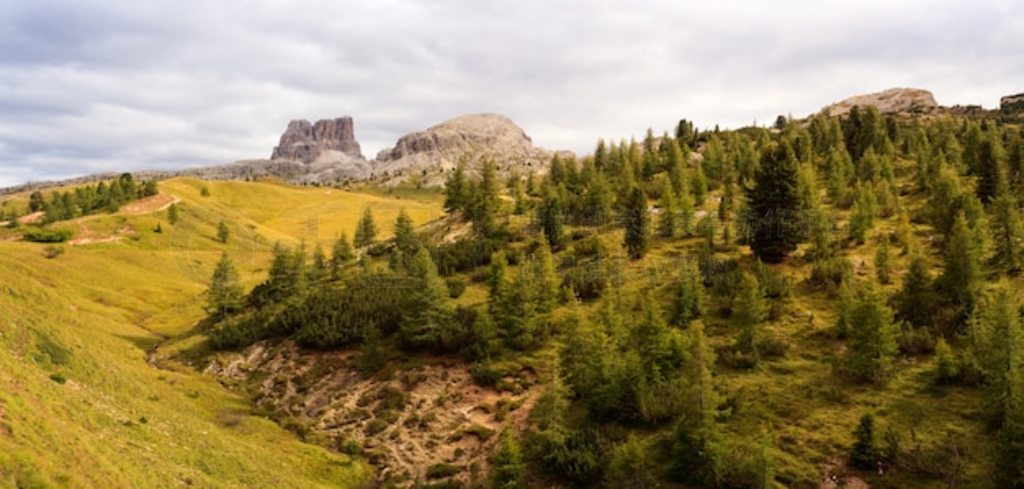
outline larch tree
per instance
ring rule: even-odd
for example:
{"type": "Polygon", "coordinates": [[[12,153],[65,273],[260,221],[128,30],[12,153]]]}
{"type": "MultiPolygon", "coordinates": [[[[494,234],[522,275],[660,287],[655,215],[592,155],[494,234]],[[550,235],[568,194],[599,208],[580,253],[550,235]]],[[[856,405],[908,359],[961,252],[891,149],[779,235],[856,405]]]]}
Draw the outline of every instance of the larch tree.
{"type": "Polygon", "coordinates": [[[861,381],[870,382],[883,382],[890,372],[893,359],[898,350],[897,339],[898,329],[893,320],[893,313],[886,304],[885,297],[869,282],[867,286],[856,292],[849,315],[849,323],[847,327],[847,346],[846,365],[853,377],[861,381]]]}
{"type": "Polygon", "coordinates": [[[737,350],[746,355],[755,363],[759,357],[759,348],[763,334],[762,329],[763,323],[767,317],[767,310],[761,289],[756,276],[745,271],[741,276],[736,294],[733,299],[731,321],[739,331],[736,343],[737,350]]]}
{"type": "Polygon", "coordinates": [[[878,243],[876,251],[874,263],[876,276],[877,280],[882,284],[889,284],[891,281],[891,272],[890,247],[889,243],[890,239],[888,235],[884,233],[878,237],[878,243]]]}
{"type": "Polygon", "coordinates": [[[428,251],[421,247],[410,262],[409,273],[413,280],[413,286],[409,292],[408,303],[402,318],[399,333],[403,345],[413,349],[437,349],[441,344],[446,328],[450,327],[452,311],[448,303],[449,294],[444,280],[440,277],[428,251]]]}
{"type": "Polygon", "coordinates": [[[222,317],[240,309],[242,304],[243,293],[239,281],[239,274],[229,256],[225,253],[221,257],[215,267],[207,293],[207,313],[217,317],[222,317]]]}
{"type": "Polygon", "coordinates": [[[908,270],[904,276],[901,290],[895,295],[896,315],[900,320],[909,322],[913,326],[920,327],[930,324],[937,300],[933,287],[933,282],[927,261],[922,255],[913,255],[910,260],[908,270]]]}
{"type": "Polygon", "coordinates": [[[376,239],[377,231],[371,208],[366,207],[357,225],[354,238],[354,246],[358,249],[373,243],[376,239]]]}
{"type": "Polygon", "coordinates": [[[677,233],[678,213],[675,196],[670,182],[666,177],[663,182],[660,199],[661,213],[658,224],[658,234],[663,237],[668,238],[674,237],[677,233]]]}
{"type": "Polygon", "coordinates": [[[623,212],[623,216],[625,227],[625,234],[624,243],[630,258],[635,259],[643,258],[650,246],[650,219],[647,209],[647,196],[640,187],[634,187],[630,193],[623,212]]]}

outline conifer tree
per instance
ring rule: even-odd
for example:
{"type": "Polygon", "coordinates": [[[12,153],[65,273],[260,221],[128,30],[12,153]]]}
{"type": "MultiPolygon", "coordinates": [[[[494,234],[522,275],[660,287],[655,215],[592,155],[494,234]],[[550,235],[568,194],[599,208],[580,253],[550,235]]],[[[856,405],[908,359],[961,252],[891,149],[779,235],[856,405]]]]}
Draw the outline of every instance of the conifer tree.
{"type": "Polygon", "coordinates": [[[954,221],[951,232],[947,240],[944,253],[944,270],[938,281],[939,287],[946,299],[958,308],[958,312],[961,319],[967,317],[973,309],[976,299],[982,276],[977,246],[973,233],[969,227],[962,211],[954,221]]]}
{"type": "Polygon", "coordinates": [[[668,179],[664,179],[662,188],[660,201],[661,213],[658,225],[658,232],[661,237],[672,238],[677,232],[678,211],[675,196],[671,184],[668,179]]]}
{"type": "Polygon", "coordinates": [[[978,176],[976,191],[979,198],[983,203],[988,204],[996,195],[1001,187],[1007,185],[1005,167],[1006,155],[998,135],[990,132],[983,136],[978,145],[975,166],[975,172],[978,176]]]}
{"type": "Polygon", "coordinates": [[[445,329],[451,327],[451,311],[448,301],[449,294],[445,282],[438,274],[437,269],[426,249],[421,247],[410,262],[409,273],[413,280],[413,286],[409,292],[408,303],[403,315],[399,333],[403,345],[412,349],[437,348],[442,345],[442,339],[446,333],[445,329]]]}
{"type": "Polygon", "coordinates": [[[354,247],[359,248],[372,244],[376,240],[377,229],[374,220],[371,208],[367,207],[364,211],[357,225],[354,240],[354,247]]]}
{"type": "Polygon", "coordinates": [[[750,228],[751,239],[749,243],[754,254],[763,261],[771,263],[781,262],[796,246],[800,238],[794,219],[799,208],[799,199],[797,193],[797,170],[789,156],[788,144],[784,142],[772,145],[763,152],[760,166],[755,174],[754,187],[747,192],[748,208],[747,224],[750,228]]]}
{"type": "Polygon", "coordinates": [[[901,290],[897,294],[894,299],[898,318],[918,327],[930,324],[936,303],[936,298],[933,290],[932,279],[928,270],[928,264],[924,257],[916,255],[911,258],[908,270],[904,276],[901,290]]]}
{"type": "Polygon", "coordinates": [[[240,285],[238,272],[230,258],[225,252],[221,257],[216,266],[207,293],[207,312],[216,317],[221,317],[241,309],[243,293],[240,285]]]}
{"type": "Polygon", "coordinates": [[[630,193],[623,212],[625,228],[625,244],[629,257],[633,259],[642,258],[648,250],[650,243],[650,219],[647,209],[647,196],[641,188],[635,186],[630,193]]]}
{"type": "Polygon", "coordinates": [[[460,159],[455,169],[448,177],[445,184],[445,198],[444,207],[447,212],[451,213],[460,210],[465,210],[467,202],[467,183],[465,173],[465,162],[460,159]]]}
{"type": "Polygon", "coordinates": [[[497,227],[496,219],[500,204],[499,196],[500,192],[496,166],[493,161],[485,160],[481,167],[481,178],[469,206],[469,215],[475,231],[482,236],[491,236],[497,227]]]}
{"type": "Polygon", "coordinates": [[[178,207],[176,203],[170,205],[168,209],[167,218],[169,223],[173,225],[177,223],[179,219],[179,212],[178,207]]]}
{"type": "Polygon", "coordinates": [[[849,323],[847,327],[847,366],[851,374],[859,380],[869,382],[879,382],[885,380],[891,368],[892,360],[897,351],[897,328],[893,321],[893,314],[886,304],[884,296],[870,283],[856,294],[849,315],[849,323]]]}
{"type": "Polygon", "coordinates": [[[583,212],[585,222],[592,225],[603,225],[608,223],[611,219],[614,196],[610,185],[607,179],[602,172],[596,171],[591,174],[585,182],[585,187],[583,201],[583,212]]]}
{"type": "Polygon", "coordinates": [[[314,249],[312,264],[308,272],[308,279],[311,284],[315,284],[325,279],[328,275],[328,262],[322,248],[318,242],[314,249]]]}
{"type": "Polygon", "coordinates": [[[682,193],[678,195],[679,230],[682,236],[688,236],[692,235],[694,228],[695,211],[693,198],[688,191],[684,190],[682,193]]]}
{"type": "Polygon", "coordinates": [[[699,207],[703,206],[707,196],[709,185],[708,180],[701,164],[697,164],[693,173],[689,176],[690,191],[692,195],[696,206],[699,207]]]}
{"type": "Polygon", "coordinates": [[[1005,376],[1005,386],[1002,409],[1003,413],[1001,426],[996,442],[997,453],[994,479],[999,487],[1019,489],[1024,487],[1024,367],[1022,357],[1023,350],[1021,342],[1019,327],[1014,337],[1009,338],[1012,348],[1005,376]]]}
{"type": "Polygon", "coordinates": [[[340,278],[342,268],[355,257],[346,233],[343,232],[334,243],[332,253],[330,265],[331,271],[331,278],[336,280],[340,278]]]}
{"type": "Polygon", "coordinates": [[[759,350],[762,334],[762,324],[767,316],[767,311],[760,286],[755,275],[744,271],[741,276],[736,294],[733,299],[731,321],[739,331],[736,344],[737,349],[742,353],[749,356],[754,363],[759,359],[759,350]]]}
{"type": "Polygon", "coordinates": [[[550,246],[545,239],[541,239],[537,247],[537,251],[533,263],[535,280],[531,281],[532,286],[536,288],[537,312],[549,312],[557,306],[558,302],[561,280],[557,272],[550,246]]]}
{"type": "Polygon", "coordinates": [[[681,326],[687,326],[695,319],[703,315],[704,310],[703,286],[701,283],[699,271],[691,267],[684,267],[683,274],[676,287],[673,318],[675,323],[681,326]]]}
{"type": "Polygon", "coordinates": [[[850,454],[850,465],[858,468],[870,470],[875,468],[876,462],[878,459],[878,451],[876,447],[874,428],[874,417],[870,414],[865,414],[861,418],[855,431],[854,430],[855,441],[850,454]]]}
{"type": "Polygon", "coordinates": [[[1022,267],[1022,240],[1024,240],[1024,223],[1021,218],[1017,200],[1009,190],[1007,184],[1002,184],[997,194],[991,202],[993,239],[995,251],[993,257],[993,261],[996,266],[1010,273],[1018,273],[1022,267]]]}
{"type": "Polygon", "coordinates": [[[222,221],[219,221],[217,228],[217,237],[220,242],[225,244],[228,242],[230,235],[230,230],[226,224],[222,221]]]}
{"type": "Polygon", "coordinates": [[[564,242],[564,226],[563,222],[565,213],[560,194],[557,188],[553,188],[549,182],[542,183],[541,196],[541,201],[537,210],[538,214],[538,220],[546,238],[547,242],[556,247],[560,247],[564,242]]]}
{"type": "Polygon", "coordinates": [[[686,332],[687,361],[684,365],[683,374],[686,392],[682,399],[686,401],[672,440],[670,473],[673,480],[715,486],[720,481],[723,470],[723,445],[720,430],[715,421],[715,415],[719,402],[719,396],[713,385],[712,368],[714,361],[714,353],[707,341],[702,323],[696,321],[686,332]]]}
{"type": "Polygon", "coordinates": [[[490,476],[492,489],[518,489],[524,487],[522,480],[525,469],[525,465],[519,445],[511,428],[506,428],[502,433],[496,452],[491,457],[491,469],[490,476]]]}
{"type": "Polygon", "coordinates": [[[401,209],[396,219],[394,231],[394,240],[396,249],[406,257],[413,257],[421,245],[417,236],[411,219],[403,208],[401,209]]]}
{"type": "Polygon", "coordinates": [[[888,235],[884,234],[878,237],[878,244],[875,257],[875,270],[877,280],[882,284],[889,284],[891,281],[891,267],[889,251],[889,242],[890,240],[888,235]]]}

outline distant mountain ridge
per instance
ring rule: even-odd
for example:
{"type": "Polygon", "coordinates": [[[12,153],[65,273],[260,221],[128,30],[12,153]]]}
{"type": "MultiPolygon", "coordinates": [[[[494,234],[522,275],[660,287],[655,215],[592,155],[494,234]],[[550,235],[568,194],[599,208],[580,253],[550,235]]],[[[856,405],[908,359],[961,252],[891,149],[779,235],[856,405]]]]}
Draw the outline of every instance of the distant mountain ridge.
{"type": "MultiPolygon", "coordinates": [[[[567,151],[553,151],[535,146],[525,131],[504,115],[488,113],[462,115],[399,138],[393,147],[381,150],[372,161],[365,158],[355,134],[354,119],[349,116],[320,120],[313,123],[300,119],[290,121],[268,159],[243,160],[228,164],[172,171],[131,171],[139,179],[190,176],[211,179],[251,179],[275,177],[297,184],[329,185],[360,181],[371,181],[385,185],[394,185],[411,179],[426,187],[443,184],[445,173],[455,167],[459,161],[466,161],[469,172],[474,172],[481,161],[493,160],[502,176],[546,173],[551,157],[557,153],[572,154],[567,151]]],[[[856,95],[824,107],[817,113],[837,117],[845,116],[855,106],[876,106],[881,112],[911,117],[944,113],[983,114],[991,112],[1016,113],[1024,111],[1024,93],[1001,98],[1001,109],[986,111],[977,106],[947,107],[939,105],[930,91],[916,88],[893,88],[879,92],[856,95]]],[[[0,195],[28,190],[114,178],[119,172],[110,172],[57,181],[35,182],[0,189],[0,195]]]]}

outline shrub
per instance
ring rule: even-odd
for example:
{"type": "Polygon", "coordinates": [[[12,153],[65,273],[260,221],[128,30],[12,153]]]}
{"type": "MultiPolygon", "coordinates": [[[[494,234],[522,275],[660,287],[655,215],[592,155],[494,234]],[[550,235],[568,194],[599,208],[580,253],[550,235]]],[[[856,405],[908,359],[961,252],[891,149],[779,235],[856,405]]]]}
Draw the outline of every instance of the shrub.
{"type": "Polygon", "coordinates": [[[852,277],[853,271],[852,266],[849,261],[844,258],[837,257],[831,259],[815,261],[812,266],[807,282],[810,286],[830,292],[836,292],[842,283],[849,281],[852,277]]]}
{"type": "Polygon", "coordinates": [[[449,292],[449,296],[454,299],[460,297],[464,293],[467,286],[466,282],[462,279],[457,277],[449,277],[445,282],[449,292]]]}
{"type": "Polygon", "coordinates": [[[457,474],[459,470],[455,465],[444,463],[438,463],[440,464],[435,464],[429,467],[426,473],[426,477],[429,479],[437,479],[451,477],[457,474]]]}
{"type": "Polygon", "coordinates": [[[506,247],[504,242],[496,239],[471,238],[437,246],[430,249],[432,257],[441,275],[450,275],[454,273],[467,271],[490,264],[490,258],[493,253],[506,247]]]}
{"type": "Polygon", "coordinates": [[[65,250],[63,246],[49,245],[44,248],[43,256],[48,259],[53,259],[63,254],[65,250]]]}
{"type": "Polygon", "coordinates": [[[592,262],[579,266],[575,267],[566,271],[563,280],[563,287],[571,288],[580,299],[595,299],[600,297],[609,285],[608,274],[601,265],[601,262],[592,262]]]}
{"type": "Polygon", "coordinates": [[[915,328],[904,323],[899,340],[899,348],[902,353],[907,354],[921,354],[932,353],[936,347],[936,340],[927,328],[915,328]]]}
{"type": "Polygon", "coordinates": [[[26,241],[44,243],[61,243],[70,239],[73,235],[72,231],[64,229],[58,230],[38,228],[25,231],[23,237],[26,241]]]}

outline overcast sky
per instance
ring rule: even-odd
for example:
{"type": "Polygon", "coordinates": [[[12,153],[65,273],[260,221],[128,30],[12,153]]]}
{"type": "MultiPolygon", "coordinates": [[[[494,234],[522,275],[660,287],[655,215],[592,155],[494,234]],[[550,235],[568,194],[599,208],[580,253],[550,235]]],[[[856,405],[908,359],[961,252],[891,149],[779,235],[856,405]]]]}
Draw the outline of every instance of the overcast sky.
{"type": "Polygon", "coordinates": [[[977,104],[995,108],[1001,95],[1024,91],[1024,1],[705,1],[656,0],[627,2],[530,0],[209,1],[0,0],[0,186],[103,171],[174,168],[267,157],[289,119],[354,116],[357,136],[369,158],[404,134],[464,113],[497,112],[509,115],[542,147],[589,152],[598,137],[617,138],[668,129],[682,116],[701,126],[763,124],[780,114],[805,115],[846,96],[902,85],[931,89],[941,104],[977,104]]]}

